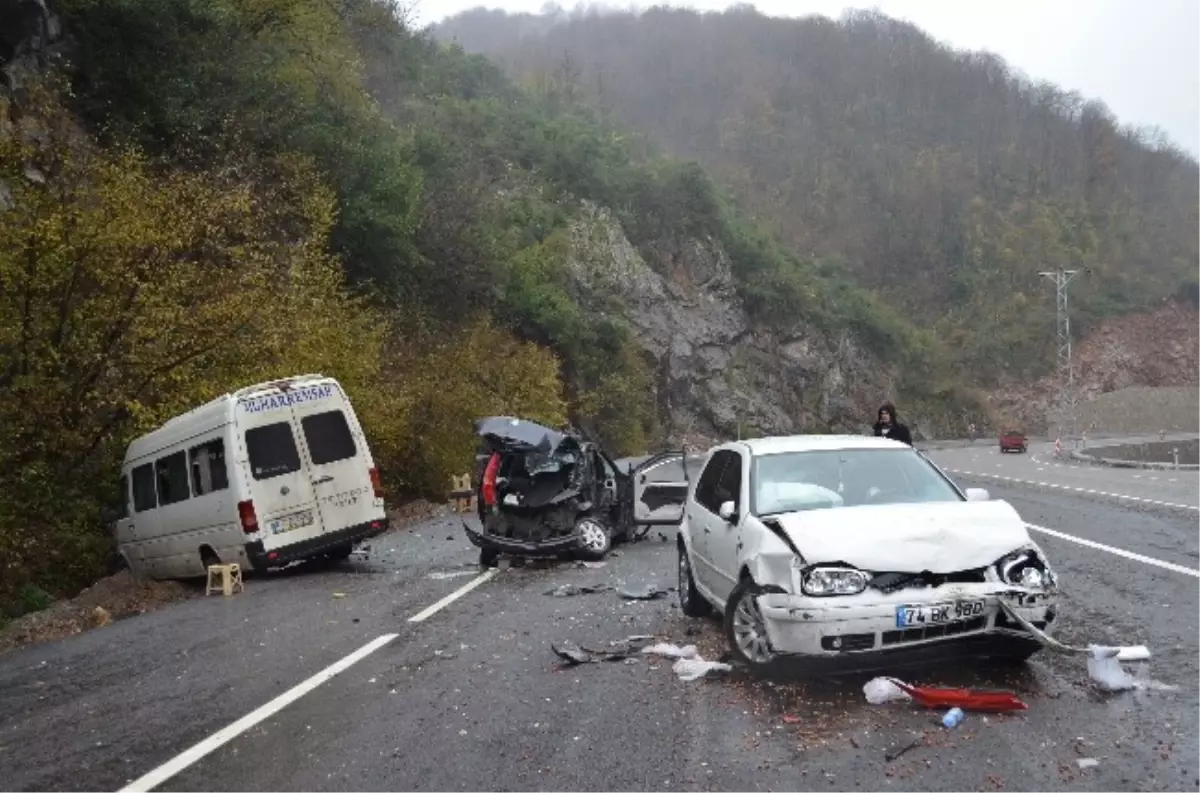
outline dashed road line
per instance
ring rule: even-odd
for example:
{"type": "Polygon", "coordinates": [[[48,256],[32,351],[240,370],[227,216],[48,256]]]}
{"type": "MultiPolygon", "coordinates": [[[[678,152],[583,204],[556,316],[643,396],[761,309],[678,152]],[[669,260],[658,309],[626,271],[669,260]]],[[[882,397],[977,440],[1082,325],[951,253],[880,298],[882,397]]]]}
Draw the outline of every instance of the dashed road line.
{"type": "MultiPolygon", "coordinates": [[[[238,720],[196,744],[170,760],[123,787],[118,793],[146,793],[183,771],[239,735],[269,718],[335,676],[397,638],[399,634],[393,633],[382,635],[300,683],[238,720]]],[[[486,571],[468,583],[409,618],[409,622],[421,622],[495,576],[500,571],[494,568],[486,571]]]]}
{"type": "Polygon", "coordinates": [[[985,478],[1016,484],[1074,492],[1088,495],[1092,495],[1156,506],[1192,511],[1200,511],[1200,506],[1188,505],[1116,493],[1105,492],[1087,488],[1064,485],[1056,483],[1035,481],[989,473],[977,472],[948,468],[943,468],[945,472],[963,476],[985,478]]]}
{"type": "Polygon", "coordinates": [[[242,718],[196,744],[170,760],[122,788],[120,793],[145,793],[173,777],[242,733],[270,717],[333,677],[395,639],[399,634],[384,634],[280,695],[242,718]]]}
{"type": "Polygon", "coordinates": [[[463,586],[408,619],[409,622],[422,622],[426,619],[456,600],[492,578],[499,572],[499,568],[491,568],[463,586]]]}
{"type": "Polygon", "coordinates": [[[1089,540],[1038,525],[1026,523],[1027,527],[1032,530],[1067,541],[1168,570],[1200,578],[1200,570],[1190,568],[1132,552],[1127,550],[1089,540]]]}

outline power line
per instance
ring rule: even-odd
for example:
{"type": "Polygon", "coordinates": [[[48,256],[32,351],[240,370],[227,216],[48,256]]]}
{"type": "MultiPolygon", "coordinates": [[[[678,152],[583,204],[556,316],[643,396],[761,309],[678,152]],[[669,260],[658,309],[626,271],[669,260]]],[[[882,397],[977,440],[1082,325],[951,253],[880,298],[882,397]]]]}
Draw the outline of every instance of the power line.
{"type": "Polygon", "coordinates": [[[1059,378],[1058,408],[1059,414],[1059,435],[1061,436],[1064,424],[1069,424],[1070,436],[1076,435],[1077,411],[1078,400],[1073,365],[1067,285],[1079,274],[1077,269],[1060,269],[1053,271],[1042,271],[1038,274],[1054,282],[1056,289],[1056,332],[1057,348],[1056,359],[1059,378]]]}

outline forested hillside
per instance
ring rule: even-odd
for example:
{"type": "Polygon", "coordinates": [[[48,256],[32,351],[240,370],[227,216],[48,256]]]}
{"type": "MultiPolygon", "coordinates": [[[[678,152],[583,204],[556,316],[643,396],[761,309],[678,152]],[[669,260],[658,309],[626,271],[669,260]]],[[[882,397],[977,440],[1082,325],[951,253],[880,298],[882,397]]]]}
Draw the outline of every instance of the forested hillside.
{"type": "Polygon", "coordinates": [[[933,340],[831,269],[790,254],[745,218],[696,164],[664,158],[553,88],[520,88],[489,62],[411,31],[391,0],[52,0],[4,0],[0,10],[0,448],[0,615],[37,608],[102,574],[112,552],[102,507],[116,503],[118,468],[128,440],[167,418],[229,390],[272,377],[319,371],[341,378],[355,401],[392,499],[444,495],[450,474],[467,470],[473,449],[471,421],[482,414],[513,413],[553,423],[570,418],[617,454],[643,451],[692,431],[714,433],[856,426],[896,388],[909,396],[913,414],[944,421],[972,398],[954,389],[933,340]]]}
{"type": "Polygon", "coordinates": [[[762,223],[802,258],[822,261],[875,293],[887,305],[936,333],[968,378],[983,386],[1042,374],[1052,362],[1054,291],[1036,272],[1063,266],[1089,269],[1072,287],[1077,332],[1084,333],[1103,317],[1146,309],[1173,295],[1196,300],[1198,165],[1155,132],[1121,127],[1104,105],[1017,74],[994,55],[948,50],[915,27],[874,12],[853,12],[840,20],[768,18],[743,5],[721,14],[656,8],[643,12],[515,14],[479,9],[451,18],[436,29],[437,36],[493,57],[517,79],[557,92],[566,103],[587,103],[610,119],[641,131],[675,155],[695,158],[735,192],[762,223]]]}

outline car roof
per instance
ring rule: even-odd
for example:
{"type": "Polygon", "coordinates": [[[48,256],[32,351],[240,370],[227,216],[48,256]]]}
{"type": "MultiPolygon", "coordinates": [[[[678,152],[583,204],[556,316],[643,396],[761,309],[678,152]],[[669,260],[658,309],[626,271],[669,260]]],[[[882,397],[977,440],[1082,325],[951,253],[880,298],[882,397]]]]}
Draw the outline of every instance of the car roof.
{"type": "Polygon", "coordinates": [[[899,449],[910,449],[908,445],[892,439],[872,436],[820,434],[781,436],[747,439],[725,445],[728,447],[739,445],[748,448],[753,457],[794,452],[842,450],[856,449],[893,451],[899,449]]]}

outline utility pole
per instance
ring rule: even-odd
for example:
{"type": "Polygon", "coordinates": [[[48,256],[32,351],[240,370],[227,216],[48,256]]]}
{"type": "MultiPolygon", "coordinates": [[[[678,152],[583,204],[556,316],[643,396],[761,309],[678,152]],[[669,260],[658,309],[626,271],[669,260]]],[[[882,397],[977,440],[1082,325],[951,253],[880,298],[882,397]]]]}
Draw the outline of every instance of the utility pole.
{"type": "Polygon", "coordinates": [[[1064,422],[1069,422],[1071,436],[1076,435],[1077,409],[1077,397],[1073,366],[1067,286],[1080,271],[1073,269],[1059,269],[1055,271],[1043,271],[1038,273],[1054,282],[1056,289],[1056,325],[1057,347],[1057,367],[1060,379],[1059,404],[1059,435],[1061,436],[1064,422]]]}

